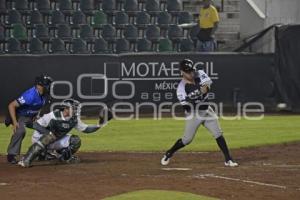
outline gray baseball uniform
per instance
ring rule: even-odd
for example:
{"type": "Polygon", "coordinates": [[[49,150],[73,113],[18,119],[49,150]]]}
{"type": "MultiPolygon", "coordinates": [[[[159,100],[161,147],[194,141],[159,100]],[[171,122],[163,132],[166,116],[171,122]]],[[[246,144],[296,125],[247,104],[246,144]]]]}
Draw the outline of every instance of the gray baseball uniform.
{"type": "Polygon", "coordinates": [[[218,118],[213,109],[207,104],[208,94],[201,94],[200,90],[200,86],[206,85],[210,86],[212,84],[212,80],[208,76],[203,70],[197,70],[195,76],[195,85],[189,84],[184,81],[186,80],[181,80],[178,86],[177,91],[177,95],[178,99],[185,109],[186,115],[186,119],[185,130],[182,139],[183,144],[187,145],[192,142],[194,137],[197,132],[197,130],[201,124],[208,129],[210,133],[214,136],[215,139],[222,135],[222,131],[219,125],[218,118]]]}

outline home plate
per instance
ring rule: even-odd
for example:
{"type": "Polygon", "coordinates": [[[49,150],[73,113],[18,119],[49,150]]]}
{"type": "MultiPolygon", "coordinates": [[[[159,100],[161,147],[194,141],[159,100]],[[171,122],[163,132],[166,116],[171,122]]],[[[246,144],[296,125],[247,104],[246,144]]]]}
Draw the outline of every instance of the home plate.
{"type": "Polygon", "coordinates": [[[188,171],[193,169],[190,168],[162,168],[162,170],[169,171],[188,171]]]}
{"type": "Polygon", "coordinates": [[[7,183],[1,182],[0,185],[1,186],[5,186],[9,184],[7,183]]]}

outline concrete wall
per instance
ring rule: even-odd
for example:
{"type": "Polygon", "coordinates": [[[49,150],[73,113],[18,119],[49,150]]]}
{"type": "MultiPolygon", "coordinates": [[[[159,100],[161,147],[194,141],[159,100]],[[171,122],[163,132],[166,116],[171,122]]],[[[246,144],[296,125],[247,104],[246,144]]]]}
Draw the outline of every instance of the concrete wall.
{"type": "MultiPolygon", "coordinates": [[[[241,0],[240,5],[240,31],[241,39],[256,33],[269,26],[273,24],[279,23],[286,24],[300,24],[300,0],[241,0]],[[266,17],[264,18],[260,15],[262,14],[266,17]]],[[[269,38],[273,36],[271,34],[266,37],[262,39],[260,43],[256,44],[254,49],[260,52],[274,52],[274,38],[269,38]]]]}

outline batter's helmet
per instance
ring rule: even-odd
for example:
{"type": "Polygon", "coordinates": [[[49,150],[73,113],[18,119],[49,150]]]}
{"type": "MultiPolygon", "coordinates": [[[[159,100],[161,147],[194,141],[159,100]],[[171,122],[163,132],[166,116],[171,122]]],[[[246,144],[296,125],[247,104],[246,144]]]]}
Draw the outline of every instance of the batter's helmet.
{"type": "Polygon", "coordinates": [[[180,64],[180,70],[186,72],[190,72],[195,70],[193,61],[189,59],[185,59],[181,61],[180,64]]]}

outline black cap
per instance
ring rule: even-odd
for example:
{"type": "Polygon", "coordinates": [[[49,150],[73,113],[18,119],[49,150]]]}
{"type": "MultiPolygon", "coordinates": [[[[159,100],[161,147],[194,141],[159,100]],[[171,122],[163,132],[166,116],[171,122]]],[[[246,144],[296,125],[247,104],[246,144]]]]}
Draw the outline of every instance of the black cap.
{"type": "Polygon", "coordinates": [[[194,64],[192,60],[188,59],[185,59],[181,61],[180,64],[180,70],[186,72],[188,72],[195,71],[194,66],[194,64]]]}
{"type": "Polygon", "coordinates": [[[44,87],[47,90],[44,92],[48,93],[50,91],[50,87],[53,81],[53,80],[50,76],[43,74],[35,78],[35,85],[39,85],[44,87]]]}

